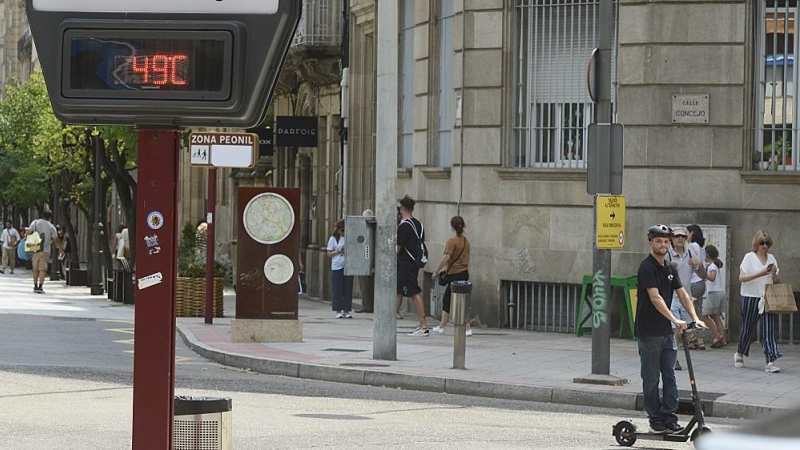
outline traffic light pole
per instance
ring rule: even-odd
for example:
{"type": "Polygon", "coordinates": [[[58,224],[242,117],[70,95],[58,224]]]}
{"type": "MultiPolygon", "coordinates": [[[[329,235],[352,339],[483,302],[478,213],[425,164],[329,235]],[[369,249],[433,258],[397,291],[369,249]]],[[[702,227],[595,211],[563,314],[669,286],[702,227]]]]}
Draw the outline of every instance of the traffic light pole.
{"type": "Polygon", "coordinates": [[[133,450],[171,450],[173,446],[175,349],[176,324],[175,319],[175,296],[177,267],[177,189],[179,142],[179,131],[172,129],[139,129],[138,134],[138,157],[139,179],[137,190],[136,238],[138,243],[145,244],[136,246],[136,269],[137,287],[134,336],[133,450]],[[154,244],[161,248],[159,252],[147,252],[154,244]]]}

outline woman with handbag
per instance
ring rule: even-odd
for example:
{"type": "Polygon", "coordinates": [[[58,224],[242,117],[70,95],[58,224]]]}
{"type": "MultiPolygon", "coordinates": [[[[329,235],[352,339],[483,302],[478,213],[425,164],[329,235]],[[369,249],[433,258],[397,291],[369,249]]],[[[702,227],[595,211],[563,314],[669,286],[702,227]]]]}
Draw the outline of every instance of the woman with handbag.
{"type": "MultiPolygon", "coordinates": [[[[453,236],[448,239],[443,255],[432,275],[434,281],[445,287],[445,291],[443,295],[442,317],[439,325],[434,327],[433,331],[439,334],[444,334],[446,326],[448,322],[451,303],[450,283],[454,281],[469,281],[470,243],[464,235],[465,223],[461,216],[453,216],[450,221],[453,236]]],[[[471,337],[472,331],[468,321],[466,335],[471,337]]]]}
{"type": "Polygon", "coordinates": [[[766,358],[765,372],[770,373],[777,373],[781,370],[773,362],[782,356],[777,347],[776,332],[778,318],[777,314],[765,313],[763,309],[763,298],[767,284],[779,283],[777,262],[774,256],[768,253],[769,248],[773,245],[773,240],[765,231],[759,230],[755,235],[752,242],[752,251],[746,254],[740,266],[739,280],[741,284],[740,292],[741,298],[741,318],[737,350],[734,356],[734,367],[740,368],[744,366],[744,356],[749,356],[749,351],[759,320],[763,318],[761,330],[761,338],[766,358]]]}

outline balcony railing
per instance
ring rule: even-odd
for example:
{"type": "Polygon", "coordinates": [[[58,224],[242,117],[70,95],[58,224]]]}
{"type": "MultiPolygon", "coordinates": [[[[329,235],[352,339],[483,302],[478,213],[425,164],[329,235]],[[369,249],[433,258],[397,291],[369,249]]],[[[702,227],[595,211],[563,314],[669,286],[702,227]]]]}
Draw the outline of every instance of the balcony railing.
{"type": "Polygon", "coordinates": [[[293,46],[337,46],[341,45],[342,29],[342,0],[304,0],[302,16],[293,40],[293,46]]]}

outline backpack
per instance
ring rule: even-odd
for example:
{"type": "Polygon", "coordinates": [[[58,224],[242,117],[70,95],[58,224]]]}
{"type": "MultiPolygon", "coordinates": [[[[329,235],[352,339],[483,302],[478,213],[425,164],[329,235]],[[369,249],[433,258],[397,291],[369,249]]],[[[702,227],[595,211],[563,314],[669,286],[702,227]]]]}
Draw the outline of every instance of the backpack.
{"type": "Polygon", "coordinates": [[[24,247],[25,252],[30,253],[36,253],[42,251],[42,239],[39,233],[35,230],[38,220],[34,222],[34,230],[30,234],[26,235],[26,241],[24,247]]]}
{"type": "Polygon", "coordinates": [[[428,263],[428,250],[424,242],[424,228],[421,223],[421,228],[418,232],[412,220],[403,220],[400,224],[407,223],[412,227],[417,238],[417,244],[415,247],[415,251],[416,255],[412,254],[407,247],[405,250],[417,267],[422,268],[428,263]]]}

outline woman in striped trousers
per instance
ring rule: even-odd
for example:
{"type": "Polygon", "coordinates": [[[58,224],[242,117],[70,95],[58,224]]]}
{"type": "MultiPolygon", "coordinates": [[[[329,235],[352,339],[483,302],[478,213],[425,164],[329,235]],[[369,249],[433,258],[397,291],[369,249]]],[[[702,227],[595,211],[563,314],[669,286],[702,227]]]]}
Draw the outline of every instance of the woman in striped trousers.
{"type": "Polygon", "coordinates": [[[743,356],[749,356],[749,351],[759,320],[762,319],[761,340],[763,344],[766,361],[765,371],[769,373],[777,373],[781,370],[774,365],[775,361],[782,356],[778,350],[776,341],[777,315],[763,312],[763,305],[759,308],[759,304],[764,294],[766,285],[780,282],[776,260],[773,255],[768,253],[769,248],[773,245],[773,240],[765,231],[759,230],[755,235],[752,242],[752,251],[746,254],[740,266],[739,280],[741,284],[740,292],[741,298],[741,319],[737,351],[734,355],[734,367],[740,368],[744,366],[743,356]]]}

